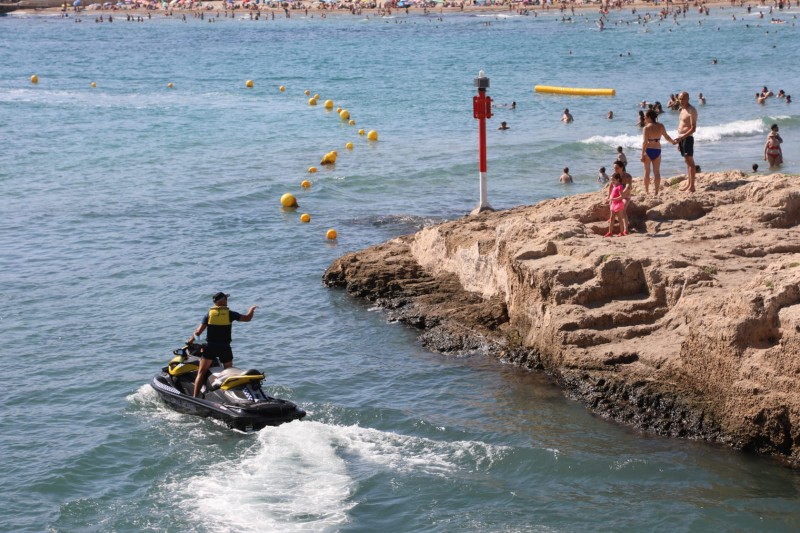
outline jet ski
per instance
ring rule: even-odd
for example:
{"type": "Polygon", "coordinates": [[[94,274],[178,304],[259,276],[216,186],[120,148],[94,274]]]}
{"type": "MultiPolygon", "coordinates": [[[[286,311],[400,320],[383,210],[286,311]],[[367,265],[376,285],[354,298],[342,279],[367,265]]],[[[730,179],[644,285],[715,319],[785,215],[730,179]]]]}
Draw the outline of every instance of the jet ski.
{"type": "Polygon", "coordinates": [[[291,401],[270,397],[260,388],[265,376],[256,369],[245,370],[233,367],[225,369],[215,358],[199,397],[193,397],[194,384],[200,364],[200,355],[206,345],[192,344],[173,351],[174,356],[158,375],[153,377],[151,385],[167,405],[179,412],[218,419],[235,429],[247,432],[259,430],[267,426],[276,426],[286,422],[302,419],[307,413],[291,401]]]}

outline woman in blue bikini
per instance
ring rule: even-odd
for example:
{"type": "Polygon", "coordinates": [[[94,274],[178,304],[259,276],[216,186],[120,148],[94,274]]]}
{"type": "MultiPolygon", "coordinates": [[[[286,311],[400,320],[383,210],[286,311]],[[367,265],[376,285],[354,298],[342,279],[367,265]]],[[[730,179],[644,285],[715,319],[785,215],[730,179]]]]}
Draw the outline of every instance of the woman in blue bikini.
{"type": "Polygon", "coordinates": [[[643,129],[643,140],[641,160],[644,166],[644,183],[645,193],[649,195],[650,178],[651,166],[654,178],[655,188],[655,194],[658,195],[660,190],[661,137],[663,137],[673,145],[677,143],[667,134],[665,126],[657,121],[658,113],[653,110],[648,110],[645,116],[645,125],[643,129]]]}

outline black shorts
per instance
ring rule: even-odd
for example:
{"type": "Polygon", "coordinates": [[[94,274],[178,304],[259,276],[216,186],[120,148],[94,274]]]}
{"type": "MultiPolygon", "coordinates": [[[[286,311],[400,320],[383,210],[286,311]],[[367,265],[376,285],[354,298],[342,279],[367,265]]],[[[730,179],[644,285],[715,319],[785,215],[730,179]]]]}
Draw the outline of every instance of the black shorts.
{"type": "Polygon", "coordinates": [[[693,136],[689,136],[679,141],[678,145],[680,150],[681,155],[685,157],[689,156],[689,157],[693,156],[693,152],[694,140],[693,136]]]}
{"type": "Polygon", "coordinates": [[[232,350],[230,345],[218,345],[208,344],[203,351],[201,355],[202,358],[212,360],[216,358],[223,364],[231,362],[233,358],[232,350]]]}

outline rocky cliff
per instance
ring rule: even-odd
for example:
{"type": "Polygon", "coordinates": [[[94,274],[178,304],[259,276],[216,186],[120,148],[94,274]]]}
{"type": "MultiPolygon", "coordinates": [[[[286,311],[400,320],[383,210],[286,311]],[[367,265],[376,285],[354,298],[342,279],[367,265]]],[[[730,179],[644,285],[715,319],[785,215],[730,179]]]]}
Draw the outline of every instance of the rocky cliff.
{"type": "Polygon", "coordinates": [[[661,434],[718,441],[739,449],[778,456],[794,466],[800,464],[800,177],[779,175],[762,176],[733,172],[701,175],[697,194],[679,193],[676,177],[657,198],[635,194],[629,212],[634,231],[630,236],[604,238],[609,212],[602,193],[578,195],[443,223],[340,258],[325,272],[324,283],[380,303],[397,319],[422,330],[421,340],[430,348],[445,353],[479,349],[526,367],[547,371],[570,394],[601,415],[661,434]]]}

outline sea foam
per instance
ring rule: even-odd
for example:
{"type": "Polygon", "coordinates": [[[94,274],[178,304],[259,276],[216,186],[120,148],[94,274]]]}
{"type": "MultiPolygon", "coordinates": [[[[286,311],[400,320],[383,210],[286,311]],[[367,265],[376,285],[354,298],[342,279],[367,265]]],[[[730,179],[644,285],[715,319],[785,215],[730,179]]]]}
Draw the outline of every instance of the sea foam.
{"type": "MultiPolygon", "coordinates": [[[[699,126],[694,135],[696,142],[718,142],[726,138],[749,136],[766,132],[768,128],[763,119],[751,119],[747,120],[740,120],[713,126],[699,126]]],[[[584,144],[600,144],[612,147],[621,146],[628,148],[637,148],[641,146],[642,140],[641,135],[623,135],[610,136],[596,135],[580,141],[584,144]]],[[[669,136],[674,137],[678,135],[676,130],[668,130],[669,136]]]]}
{"type": "Polygon", "coordinates": [[[460,469],[488,468],[494,460],[504,455],[504,448],[477,442],[445,442],[355,426],[340,426],[308,421],[285,424],[275,428],[267,428],[258,433],[258,442],[246,457],[222,462],[173,488],[190,497],[187,502],[216,529],[223,531],[259,530],[268,531],[316,531],[333,530],[348,522],[348,511],[358,503],[350,498],[362,479],[383,472],[443,477],[460,469]]]}

